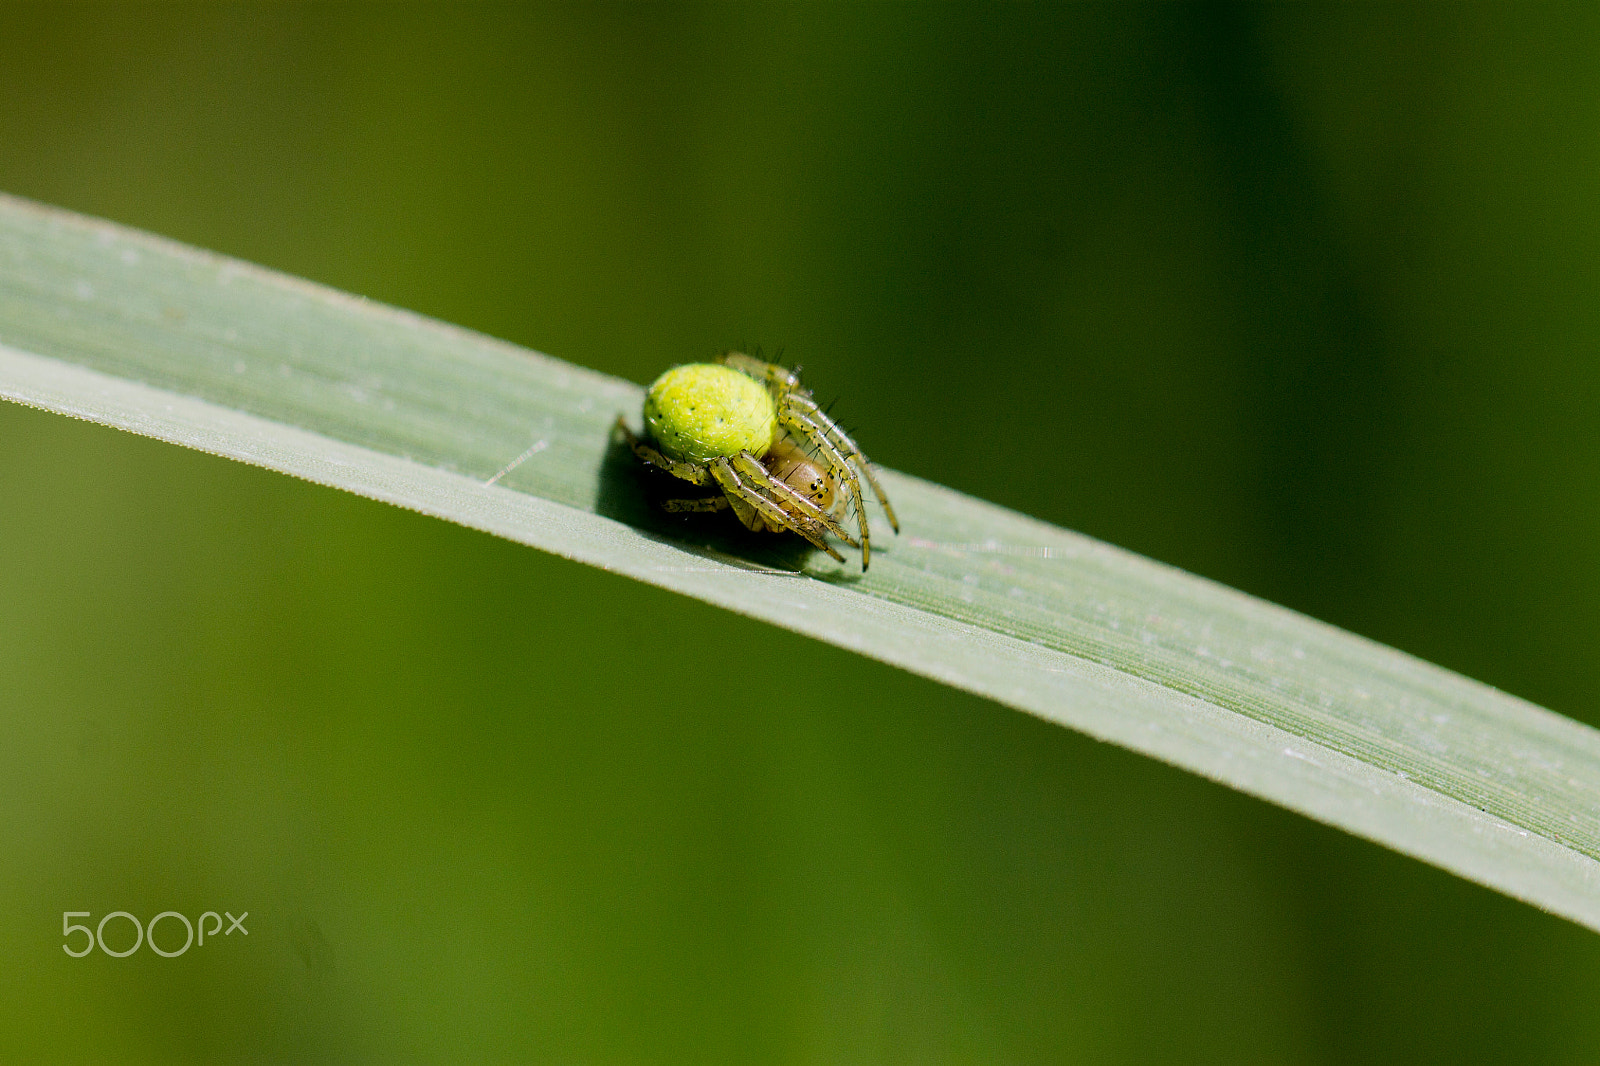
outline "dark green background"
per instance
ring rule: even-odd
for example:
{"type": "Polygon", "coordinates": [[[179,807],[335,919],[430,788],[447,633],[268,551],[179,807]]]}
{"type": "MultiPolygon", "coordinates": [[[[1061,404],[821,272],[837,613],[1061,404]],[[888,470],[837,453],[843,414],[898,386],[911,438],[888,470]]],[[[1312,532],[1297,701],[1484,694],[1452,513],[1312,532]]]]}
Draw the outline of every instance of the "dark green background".
{"type": "MultiPolygon", "coordinates": [[[[1272,598],[1589,721],[1599,721],[1600,538],[1600,7],[1082,6],[61,7],[0,8],[0,189],[111,218],[450,320],[635,380],[732,345],[780,346],[878,460],[1272,598]]],[[[1573,925],[1175,770],[793,635],[488,537],[247,467],[7,405],[0,441],[0,1059],[84,1061],[1015,1062],[1578,1062],[1600,1057],[1600,938],[1573,925]],[[249,910],[248,929],[176,959],[63,955],[60,912],[249,910]]]]}

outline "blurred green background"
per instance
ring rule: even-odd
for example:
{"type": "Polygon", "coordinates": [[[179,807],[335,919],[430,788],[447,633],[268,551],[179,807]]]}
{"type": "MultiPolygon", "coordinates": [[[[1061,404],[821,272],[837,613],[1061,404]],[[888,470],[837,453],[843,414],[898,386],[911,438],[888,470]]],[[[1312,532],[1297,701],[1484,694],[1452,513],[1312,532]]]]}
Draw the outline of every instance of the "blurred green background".
{"type": "MultiPolygon", "coordinates": [[[[0,7],[0,189],[145,228],[465,325],[636,381],[729,346],[781,347],[877,460],[1219,579],[1597,723],[1600,520],[1600,7],[1515,5],[520,6],[39,6],[0,7]]],[[[1521,904],[1175,770],[791,634],[460,528],[191,452],[9,405],[0,410],[0,1053],[3,1061],[1094,1062],[1576,1062],[1600,1058],[1600,938],[1521,904]],[[247,929],[178,958],[64,956],[60,912],[250,911],[247,929]]]]}

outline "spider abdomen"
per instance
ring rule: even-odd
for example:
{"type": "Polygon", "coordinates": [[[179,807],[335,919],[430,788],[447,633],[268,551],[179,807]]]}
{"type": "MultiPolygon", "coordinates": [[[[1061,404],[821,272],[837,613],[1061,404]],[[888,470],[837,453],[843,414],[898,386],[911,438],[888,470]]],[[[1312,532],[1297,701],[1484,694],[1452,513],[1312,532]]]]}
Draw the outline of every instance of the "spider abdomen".
{"type": "Polygon", "coordinates": [[[689,364],[671,368],[652,383],[646,395],[643,416],[649,433],[669,458],[703,465],[719,458],[730,458],[746,451],[760,457],[771,447],[776,427],[776,408],[770,392],[759,382],[731,368],[714,364],[689,364]]]}

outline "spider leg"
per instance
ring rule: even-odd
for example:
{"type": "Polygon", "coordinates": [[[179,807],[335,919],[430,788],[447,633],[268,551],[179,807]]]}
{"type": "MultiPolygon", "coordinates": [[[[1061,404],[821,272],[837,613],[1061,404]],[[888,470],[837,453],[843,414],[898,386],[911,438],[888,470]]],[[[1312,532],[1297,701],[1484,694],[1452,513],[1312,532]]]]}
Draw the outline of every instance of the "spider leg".
{"type": "Polygon", "coordinates": [[[788,393],[783,402],[794,409],[800,417],[814,425],[859,468],[882,506],[894,532],[899,533],[899,527],[896,515],[874,473],[871,463],[849,435],[844,432],[815,402],[808,392],[804,390],[788,393]]]}
{"type": "Polygon", "coordinates": [[[797,369],[792,371],[780,365],[768,362],[739,352],[729,351],[716,357],[716,361],[766,384],[776,400],[784,390],[799,388],[799,375],[797,369]]]}
{"type": "MultiPolygon", "coordinates": [[[[823,528],[802,516],[791,515],[772,499],[766,496],[750,481],[742,476],[727,457],[719,457],[710,464],[711,475],[728,495],[737,514],[741,509],[741,504],[757,513],[771,525],[796,532],[840,562],[845,559],[823,538],[823,528]]],[[[748,519],[741,514],[745,524],[755,528],[748,519]]]]}
{"type": "Polygon", "coordinates": [[[704,466],[672,459],[642,440],[629,429],[623,417],[619,416],[615,427],[638,459],[649,465],[665,471],[681,479],[700,486],[708,486],[713,483],[711,475],[704,466]]]}
{"type": "Polygon", "coordinates": [[[727,500],[735,515],[746,528],[758,532],[766,530],[767,526],[765,518],[753,506],[740,496],[730,494],[722,497],[727,500]]]}
{"type": "Polygon", "coordinates": [[[872,465],[856,443],[816,403],[809,391],[801,387],[798,369],[793,370],[738,352],[729,351],[717,357],[717,361],[765,383],[776,401],[793,405],[805,420],[812,423],[853,463],[857,465],[882,506],[894,532],[899,533],[898,519],[873,471],[872,465]]]}
{"type": "Polygon", "coordinates": [[[670,513],[703,512],[715,512],[729,509],[733,504],[725,495],[704,498],[672,499],[662,501],[660,505],[663,510],[670,513]]]}
{"type": "Polygon", "coordinates": [[[752,453],[745,451],[733,459],[733,465],[742,478],[746,478],[765,494],[791,513],[797,509],[811,524],[825,528],[853,548],[859,548],[859,543],[849,536],[839,523],[814,503],[785,483],[772,477],[752,453]]]}
{"type": "Polygon", "coordinates": [[[780,407],[778,416],[781,425],[792,430],[817,449],[828,465],[832,475],[845,483],[846,490],[855,509],[860,533],[863,572],[870,565],[870,537],[869,526],[859,479],[847,456],[829,438],[821,427],[803,417],[790,403],[795,394],[789,393],[780,407]]]}

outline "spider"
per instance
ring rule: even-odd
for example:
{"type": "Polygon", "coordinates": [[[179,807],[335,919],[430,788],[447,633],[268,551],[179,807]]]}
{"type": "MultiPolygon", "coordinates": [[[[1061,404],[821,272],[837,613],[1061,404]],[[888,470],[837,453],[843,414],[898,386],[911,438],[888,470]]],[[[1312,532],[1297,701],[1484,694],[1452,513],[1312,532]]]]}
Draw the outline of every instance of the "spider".
{"type": "Polygon", "coordinates": [[[727,352],[712,363],[682,365],[666,371],[648,389],[643,410],[646,440],[634,435],[620,415],[616,427],[639,461],[698,486],[721,488],[722,496],[665,500],[661,506],[668,512],[712,512],[730,509],[749,530],[793,531],[843,563],[844,557],[824,539],[829,532],[861,553],[863,572],[870,564],[870,538],[860,481],[864,478],[879,500],[895,533],[899,523],[866,457],[852,439],[816,404],[809,391],[800,386],[798,372],[739,352],[727,352]],[[846,498],[855,511],[859,542],[841,525],[846,498]]]}

